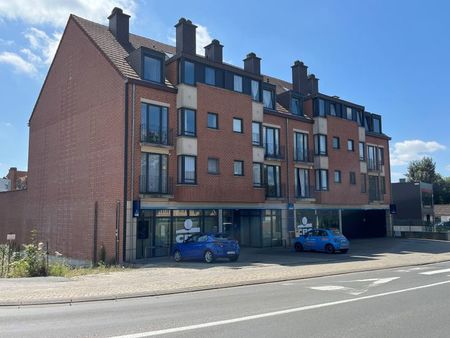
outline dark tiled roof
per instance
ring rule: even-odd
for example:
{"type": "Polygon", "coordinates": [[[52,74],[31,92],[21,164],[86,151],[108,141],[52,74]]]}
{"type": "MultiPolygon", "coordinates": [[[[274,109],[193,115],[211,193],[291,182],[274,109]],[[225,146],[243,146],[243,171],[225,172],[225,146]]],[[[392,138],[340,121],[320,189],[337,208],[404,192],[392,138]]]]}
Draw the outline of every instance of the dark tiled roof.
{"type": "Polygon", "coordinates": [[[450,204],[443,204],[439,205],[434,205],[434,210],[435,216],[450,216],[450,204]]]}
{"type": "MultiPolygon", "coordinates": [[[[117,41],[113,34],[109,31],[108,27],[82,18],[74,15],[70,15],[75,21],[93,41],[123,76],[132,79],[140,79],[139,75],[135,71],[126,60],[126,58],[129,54],[127,50],[117,41]]],[[[133,48],[136,49],[142,46],[155,50],[171,54],[175,53],[175,48],[157,41],[132,34],[130,34],[129,39],[133,48]]],[[[173,87],[173,85],[166,79],[166,85],[173,87]]]]}
{"type": "Polygon", "coordinates": [[[266,82],[272,84],[276,86],[276,93],[279,94],[287,91],[292,90],[292,84],[289,82],[279,79],[270,76],[264,75],[263,74],[264,82],[266,82]]]}

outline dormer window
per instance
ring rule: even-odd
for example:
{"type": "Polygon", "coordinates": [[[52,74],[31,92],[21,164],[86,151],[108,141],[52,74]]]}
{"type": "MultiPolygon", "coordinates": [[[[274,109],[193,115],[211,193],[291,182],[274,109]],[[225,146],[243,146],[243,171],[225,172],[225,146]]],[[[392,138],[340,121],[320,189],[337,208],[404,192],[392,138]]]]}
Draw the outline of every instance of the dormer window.
{"type": "Polygon", "coordinates": [[[251,80],[251,95],[253,100],[259,102],[260,100],[259,86],[259,82],[255,80],[251,80]]]}
{"type": "Polygon", "coordinates": [[[183,82],[190,85],[194,85],[195,83],[195,64],[192,62],[188,61],[184,61],[184,80],[183,82]]]}
{"type": "Polygon", "coordinates": [[[243,90],[243,84],[242,86],[243,81],[242,77],[238,75],[234,75],[233,80],[234,78],[233,86],[233,90],[237,92],[242,92],[243,90]]]}
{"type": "Polygon", "coordinates": [[[153,82],[162,83],[162,62],[161,58],[156,57],[152,56],[144,55],[144,80],[152,81],[153,82]]]}
{"type": "Polygon", "coordinates": [[[301,101],[300,99],[296,97],[292,97],[291,100],[291,110],[292,114],[297,115],[303,115],[303,113],[301,105],[301,101]]]}
{"type": "Polygon", "coordinates": [[[216,84],[215,77],[215,69],[210,67],[205,67],[205,83],[209,85],[214,85],[216,84]]]}
{"type": "Polygon", "coordinates": [[[263,92],[263,104],[265,108],[272,109],[273,111],[274,107],[274,93],[272,90],[264,89],[263,92]]]}

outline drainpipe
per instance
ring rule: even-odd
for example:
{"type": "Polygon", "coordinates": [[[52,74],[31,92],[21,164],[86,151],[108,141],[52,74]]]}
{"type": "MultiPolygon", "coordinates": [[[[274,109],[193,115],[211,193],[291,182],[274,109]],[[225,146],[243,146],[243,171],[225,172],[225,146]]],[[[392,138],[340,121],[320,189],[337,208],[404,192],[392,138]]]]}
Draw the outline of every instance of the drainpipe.
{"type": "MultiPolygon", "coordinates": [[[[134,175],[135,165],[134,161],[135,157],[135,95],[136,91],[135,89],[136,87],[134,83],[132,85],[132,103],[131,112],[132,116],[131,137],[131,170],[130,175],[131,183],[130,187],[131,199],[132,202],[134,199],[134,175]]],[[[133,224],[133,216],[134,218],[133,211],[130,214],[129,219],[129,223],[133,230],[134,227],[133,224]]]]}
{"type": "Polygon", "coordinates": [[[128,174],[127,176],[128,162],[128,121],[128,79],[126,79],[124,83],[125,85],[125,99],[124,106],[125,104],[124,119],[125,117],[124,126],[124,181],[123,202],[124,200],[123,207],[123,234],[122,260],[125,261],[126,259],[126,220],[127,222],[126,216],[126,212],[127,206],[126,208],[127,194],[127,186],[128,174]]]}

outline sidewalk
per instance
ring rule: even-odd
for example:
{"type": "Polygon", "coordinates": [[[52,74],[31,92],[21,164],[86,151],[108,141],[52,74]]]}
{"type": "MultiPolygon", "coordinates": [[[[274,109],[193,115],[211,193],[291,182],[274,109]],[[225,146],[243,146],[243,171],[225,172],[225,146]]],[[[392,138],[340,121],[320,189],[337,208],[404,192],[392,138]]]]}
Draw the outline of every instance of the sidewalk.
{"type": "Polygon", "coordinates": [[[151,296],[210,289],[323,276],[355,272],[433,263],[450,260],[450,242],[429,240],[380,238],[382,239],[352,240],[350,253],[329,255],[322,253],[297,253],[285,248],[267,249],[244,249],[238,262],[232,263],[226,261],[209,264],[198,262],[186,262],[176,263],[168,258],[153,259],[151,263],[136,269],[126,269],[120,272],[81,276],[68,279],[60,277],[9,279],[0,279],[0,306],[79,302],[85,301],[115,299],[144,296],[151,296]]]}

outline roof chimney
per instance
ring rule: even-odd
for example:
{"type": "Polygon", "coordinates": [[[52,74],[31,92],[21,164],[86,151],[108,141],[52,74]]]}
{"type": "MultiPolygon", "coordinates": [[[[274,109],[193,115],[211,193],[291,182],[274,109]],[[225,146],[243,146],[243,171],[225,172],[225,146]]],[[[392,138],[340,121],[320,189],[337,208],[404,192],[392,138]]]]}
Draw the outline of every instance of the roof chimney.
{"type": "Polygon", "coordinates": [[[242,60],[244,61],[244,70],[251,73],[258,75],[260,75],[260,64],[261,58],[257,57],[255,53],[252,52],[247,55],[246,59],[242,60]]]}
{"type": "Polygon", "coordinates": [[[312,95],[314,95],[318,93],[319,92],[318,85],[319,79],[316,78],[314,74],[312,74],[308,76],[308,93],[312,95]]]}
{"type": "Polygon", "coordinates": [[[308,86],[309,88],[308,82],[307,69],[308,67],[302,62],[297,60],[291,68],[292,68],[292,76],[293,90],[302,94],[307,95],[308,93],[308,86]]]}
{"type": "Polygon", "coordinates": [[[214,62],[222,63],[223,61],[223,45],[220,44],[219,40],[215,39],[210,43],[210,44],[204,47],[205,51],[205,57],[210,60],[214,62]]]}
{"type": "Polygon", "coordinates": [[[109,22],[109,29],[116,38],[119,43],[125,45],[129,43],[129,21],[130,15],[124,14],[122,8],[115,7],[108,18],[109,22]]]}
{"type": "Polygon", "coordinates": [[[196,26],[189,20],[184,19],[186,18],[181,18],[177,24],[175,25],[176,29],[176,54],[184,53],[194,55],[196,55],[196,30],[197,26],[196,26]]]}

